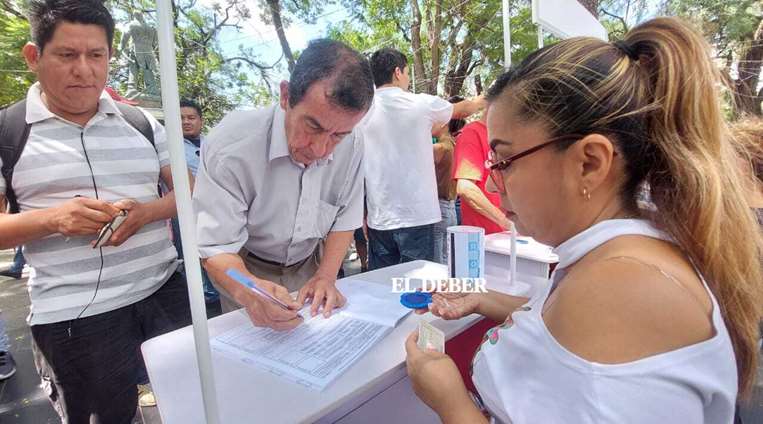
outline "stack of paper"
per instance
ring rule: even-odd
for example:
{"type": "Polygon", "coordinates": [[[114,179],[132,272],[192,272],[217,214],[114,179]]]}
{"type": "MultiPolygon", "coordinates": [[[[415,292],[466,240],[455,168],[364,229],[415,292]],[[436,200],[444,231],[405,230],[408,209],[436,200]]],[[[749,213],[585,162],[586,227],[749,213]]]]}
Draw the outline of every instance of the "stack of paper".
{"type": "MultiPolygon", "coordinates": [[[[310,318],[296,329],[286,332],[280,332],[265,328],[254,327],[250,322],[223,333],[212,340],[212,349],[248,364],[254,365],[295,382],[317,390],[322,390],[337,378],[411,311],[399,303],[399,294],[392,292],[390,286],[358,280],[344,280],[337,282],[337,287],[347,299],[346,305],[332,314],[328,319],[320,315],[310,318]]],[[[309,317],[309,308],[303,311],[303,316],[309,317]]]]}

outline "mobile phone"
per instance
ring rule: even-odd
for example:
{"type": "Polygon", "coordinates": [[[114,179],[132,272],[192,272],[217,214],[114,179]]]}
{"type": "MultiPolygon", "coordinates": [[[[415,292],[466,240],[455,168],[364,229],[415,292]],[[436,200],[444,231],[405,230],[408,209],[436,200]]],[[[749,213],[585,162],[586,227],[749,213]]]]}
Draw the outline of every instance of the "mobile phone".
{"type": "Polygon", "coordinates": [[[126,219],[128,214],[128,210],[121,210],[111,221],[103,226],[99,232],[98,236],[94,245],[93,249],[102,247],[105,243],[106,244],[113,234],[126,219]]]}

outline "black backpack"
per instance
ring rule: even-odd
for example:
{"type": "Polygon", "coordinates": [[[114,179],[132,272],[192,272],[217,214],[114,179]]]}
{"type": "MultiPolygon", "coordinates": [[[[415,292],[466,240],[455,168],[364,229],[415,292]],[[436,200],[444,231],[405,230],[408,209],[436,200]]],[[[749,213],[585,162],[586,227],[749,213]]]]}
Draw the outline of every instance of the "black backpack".
{"type": "MultiPolygon", "coordinates": [[[[21,155],[29,135],[31,125],[26,123],[26,100],[22,100],[0,110],[0,157],[2,161],[1,176],[5,179],[6,189],[5,196],[8,203],[8,212],[13,213],[19,212],[16,196],[11,184],[14,167],[21,155]]],[[[136,107],[116,102],[118,108],[127,122],[136,129],[155,147],[154,133],[150,123],[143,113],[136,107]]]]}

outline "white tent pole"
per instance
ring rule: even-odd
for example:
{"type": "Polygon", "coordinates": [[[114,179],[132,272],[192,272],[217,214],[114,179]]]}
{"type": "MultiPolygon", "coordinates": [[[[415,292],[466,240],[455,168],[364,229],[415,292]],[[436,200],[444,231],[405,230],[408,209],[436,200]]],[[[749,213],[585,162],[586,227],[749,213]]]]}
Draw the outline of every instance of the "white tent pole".
{"type": "Polygon", "coordinates": [[[503,0],[503,61],[503,67],[508,70],[511,66],[511,12],[509,9],[509,0],[503,0]]]}
{"type": "Polygon", "coordinates": [[[537,28],[538,32],[538,49],[539,49],[544,47],[543,28],[539,23],[537,28]]]}
{"type": "Polygon", "coordinates": [[[189,178],[182,137],[177,76],[172,8],[170,0],[157,0],[158,39],[159,46],[161,89],[166,131],[180,227],[192,318],[196,354],[200,377],[206,424],[219,424],[218,406],[213,375],[205,302],[202,286],[201,273],[195,229],[195,216],[192,209],[189,178]]]}
{"type": "Polygon", "coordinates": [[[504,67],[507,71],[511,65],[511,47],[510,24],[510,13],[509,0],[502,0],[502,11],[503,31],[504,53],[504,67]]]}

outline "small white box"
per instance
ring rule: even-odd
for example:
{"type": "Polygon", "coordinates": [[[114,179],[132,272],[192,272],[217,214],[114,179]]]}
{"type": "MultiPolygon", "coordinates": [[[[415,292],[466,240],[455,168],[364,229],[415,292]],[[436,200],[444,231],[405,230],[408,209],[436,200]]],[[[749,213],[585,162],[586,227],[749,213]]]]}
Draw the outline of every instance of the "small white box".
{"type": "Polygon", "coordinates": [[[447,240],[448,274],[449,278],[485,278],[485,236],[483,228],[471,226],[448,226],[446,236],[447,240]]]}

